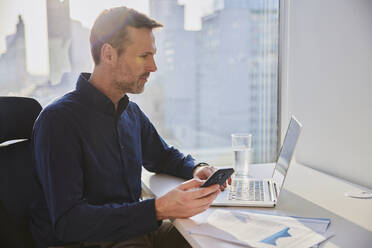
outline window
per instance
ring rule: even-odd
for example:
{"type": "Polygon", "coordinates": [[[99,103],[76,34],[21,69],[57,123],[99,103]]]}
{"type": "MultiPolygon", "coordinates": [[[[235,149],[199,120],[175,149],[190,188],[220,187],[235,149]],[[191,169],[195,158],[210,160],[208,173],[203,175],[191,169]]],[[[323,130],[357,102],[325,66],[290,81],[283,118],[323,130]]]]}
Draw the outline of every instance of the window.
{"type": "MultiPolygon", "coordinates": [[[[193,2],[186,0],[138,0],[133,8],[146,13],[163,24],[165,28],[155,31],[157,50],[156,60],[158,71],[152,75],[143,95],[130,95],[130,99],[138,103],[151,120],[168,143],[175,146],[186,153],[190,153],[200,160],[212,161],[215,165],[232,163],[230,134],[234,132],[248,132],[253,134],[254,162],[270,162],[276,159],[278,148],[278,80],[278,18],[279,0],[248,1],[242,0],[225,0],[213,5],[213,1],[193,2]],[[184,27],[188,22],[200,19],[199,25],[184,27]],[[204,11],[202,17],[195,14],[204,11]]],[[[13,15],[1,15],[1,23],[7,23],[8,29],[3,28],[0,34],[0,88],[0,95],[20,95],[34,97],[44,106],[55,98],[74,89],[77,77],[81,71],[92,71],[93,65],[89,49],[89,28],[100,11],[111,6],[104,5],[103,1],[91,1],[78,11],[78,0],[47,0],[35,8],[47,9],[37,34],[29,32],[35,20],[27,10],[13,11],[22,0],[17,0],[7,3],[2,11],[7,11],[13,15]],[[41,58],[45,66],[39,71],[30,67],[39,63],[41,58]],[[38,45],[33,44],[35,36],[46,38],[38,45]],[[29,56],[33,50],[44,56],[29,56]]]]}

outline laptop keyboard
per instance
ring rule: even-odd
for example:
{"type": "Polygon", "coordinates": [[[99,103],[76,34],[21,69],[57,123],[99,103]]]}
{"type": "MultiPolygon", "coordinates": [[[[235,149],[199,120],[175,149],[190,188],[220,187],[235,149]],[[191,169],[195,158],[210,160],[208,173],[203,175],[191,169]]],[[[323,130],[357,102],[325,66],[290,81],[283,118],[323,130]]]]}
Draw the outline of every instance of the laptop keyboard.
{"type": "Polygon", "coordinates": [[[236,200],[257,201],[263,201],[264,199],[264,190],[263,183],[265,183],[261,180],[251,180],[247,181],[239,180],[233,180],[230,190],[229,196],[229,200],[236,200]]]}

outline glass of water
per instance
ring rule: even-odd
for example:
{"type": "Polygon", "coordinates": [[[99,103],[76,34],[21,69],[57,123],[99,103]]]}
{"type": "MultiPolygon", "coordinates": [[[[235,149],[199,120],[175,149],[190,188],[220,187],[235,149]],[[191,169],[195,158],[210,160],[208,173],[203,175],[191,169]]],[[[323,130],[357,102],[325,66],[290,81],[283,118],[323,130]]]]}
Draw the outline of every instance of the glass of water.
{"type": "Polygon", "coordinates": [[[238,134],[231,134],[232,142],[232,147],[234,154],[234,161],[235,177],[240,178],[248,177],[249,175],[249,168],[252,161],[252,158],[253,150],[251,146],[252,139],[252,135],[243,133],[240,134],[236,133],[238,134]]]}

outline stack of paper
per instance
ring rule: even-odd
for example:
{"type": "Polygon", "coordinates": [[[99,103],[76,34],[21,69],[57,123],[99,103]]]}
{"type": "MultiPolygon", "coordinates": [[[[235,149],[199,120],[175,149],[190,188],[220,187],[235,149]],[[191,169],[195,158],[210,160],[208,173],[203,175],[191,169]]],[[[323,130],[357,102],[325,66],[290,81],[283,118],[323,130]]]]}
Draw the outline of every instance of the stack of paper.
{"type": "Polygon", "coordinates": [[[216,209],[208,218],[206,223],[202,223],[188,231],[192,234],[204,235],[237,244],[252,247],[313,247],[329,238],[333,234],[326,232],[330,221],[329,219],[307,218],[283,216],[253,212],[231,211],[216,209]]]}

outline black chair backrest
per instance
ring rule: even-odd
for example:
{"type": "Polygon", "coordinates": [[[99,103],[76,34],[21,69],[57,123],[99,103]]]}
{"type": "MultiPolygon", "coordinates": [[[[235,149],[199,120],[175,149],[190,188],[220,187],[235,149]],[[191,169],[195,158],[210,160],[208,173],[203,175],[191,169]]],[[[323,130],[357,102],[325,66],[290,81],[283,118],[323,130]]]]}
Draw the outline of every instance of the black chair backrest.
{"type": "Polygon", "coordinates": [[[0,97],[0,247],[5,247],[10,248],[15,247],[20,248],[24,247],[30,248],[35,247],[29,227],[29,208],[32,202],[40,193],[34,172],[34,165],[31,148],[31,137],[33,125],[42,108],[40,104],[35,100],[31,98],[17,97],[0,97]],[[23,139],[25,140],[4,145],[3,142],[14,140],[23,139]]]}

